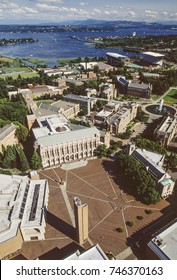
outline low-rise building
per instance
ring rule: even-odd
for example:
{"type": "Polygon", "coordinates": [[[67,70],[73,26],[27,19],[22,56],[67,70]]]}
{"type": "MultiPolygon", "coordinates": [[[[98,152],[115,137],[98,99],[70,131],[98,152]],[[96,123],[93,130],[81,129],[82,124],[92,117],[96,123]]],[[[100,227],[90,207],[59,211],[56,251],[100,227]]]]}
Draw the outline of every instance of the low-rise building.
{"type": "Polygon", "coordinates": [[[108,52],[107,54],[106,52],[107,59],[107,63],[111,65],[116,67],[120,65],[121,62],[128,62],[131,60],[127,57],[129,56],[120,55],[122,54],[108,52]]]}
{"type": "Polygon", "coordinates": [[[150,94],[152,93],[152,85],[143,83],[140,84],[140,83],[133,81],[129,81],[124,78],[126,77],[121,76],[117,76],[116,87],[117,87],[120,94],[125,94],[132,96],[144,98],[150,98],[150,94]]]}
{"type": "Polygon", "coordinates": [[[152,239],[150,240],[148,244],[148,248],[147,252],[149,256],[153,259],[168,260],[177,260],[177,249],[176,251],[177,243],[177,237],[176,239],[177,233],[177,219],[175,219],[169,224],[168,224],[163,228],[159,231],[153,235],[152,239]]]}
{"type": "Polygon", "coordinates": [[[152,93],[152,85],[148,84],[140,83],[142,84],[138,83],[130,82],[127,87],[127,95],[138,97],[145,98],[150,98],[150,94],[152,93]]]}
{"type": "Polygon", "coordinates": [[[136,117],[138,108],[138,105],[134,103],[126,103],[126,104],[122,102],[112,101],[107,104],[104,108],[102,108],[104,109],[94,116],[94,122],[95,126],[102,128],[100,129],[105,129],[111,133],[115,135],[117,135],[125,132],[129,123],[136,117]]]}
{"type": "Polygon", "coordinates": [[[173,181],[171,177],[163,168],[163,164],[165,156],[163,155],[148,151],[144,149],[137,148],[136,149],[135,144],[131,143],[128,146],[128,155],[131,155],[143,165],[147,171],[153,178],[156,182],[156,187],[160,194],[162,198],[166,198],[172,194],[174,189],[175,182],[173,181]]]}
{"type": "Polygon", "coordinates": [[[30,180],[27,176],[7,175],[0,174],[0,182],[1,180],[0,189],[0,255],[0,259],[1,259],[13,253],[21,248],[23,241],[32,240],[41,240],[45,238],[45,214],[48,203],[49,191],[48,184],[47,180],[30,180]]]}
{"type": "Polygon", "coordinates": [[[97,100],[96,98],[88,97],[89,96],[84,96],[72,94],[68,94],[64,96],[64,100],[71,102],[73,102],[79,104],[80,104],[80,108],[87,111],[88,115],[90,115],[90,109],[93,108],[94,104],[96,104],[97,100]]]}
{"type": "Polygon", "coordinates": [[[18,127],[12,123],[6,125],[1,128],[0,129],[0,152],[2,149],[2,144],[5,147],[7,147],[9,144],[10,146],[18,144],[18,138],[16,136],[16,130],[18,127]]]}
{"type": "MultiPolygon", "coordinates": [[[[99,130],[95,127],[87,127],[70,124],[67,119],[62,115],[55,116],[38,118],[37,120],[39,127],[32,130],[33,132],[35,143],[34,143],[36,150],[37,148],[41,157],[43,167],[52,166],[69,162],[76,160],[86,159],[94,156],[94,151],[101,143],[101,135],[99,130]]],[[[105,133],[105,137],[107,137],[108,133],[105,133]]],[[[106,144],[108,141],[106,138],[106,144]]]]}
{"type": "Polygon", "coordinates": [[[166,146],[166,148],[174,137],[176,133],[177,129],[177,119],[176,115],[175,117],[166,116],[168,117],[165,117],[159,127],[158,126],[154,132],[154,135],[156,139],[162,146],[166,146]]]}
{"type": "Polygon", "coordinates": [[[117,89],[115,88],[115,84],[107,83],[103,83],[99,85],[99,93],[100,93],[102,98],[104,98],[108,100],[112,100],[112,99],[116,98],[117,94],[117,89]]]}

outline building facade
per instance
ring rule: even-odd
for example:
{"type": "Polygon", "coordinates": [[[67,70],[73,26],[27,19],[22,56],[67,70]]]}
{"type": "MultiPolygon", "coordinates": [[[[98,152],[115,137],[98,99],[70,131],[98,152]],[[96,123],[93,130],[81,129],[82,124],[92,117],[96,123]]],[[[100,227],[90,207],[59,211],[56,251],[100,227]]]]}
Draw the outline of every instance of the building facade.
{"type": "Polygon", "coordinates": [[[173,181],[171,177],[163,168],[163,164],[165,156],[163,155],[148,151],[144,149],[136,148],[134,143],[130,143],[128,146],[128,155],[131,155],[142,164],[147,171],[153,178],[156,182],[156,187],[160,194],[162,198],[166,198],[172,194],[174,189],[175,182],[173,181]]]}
{"type": "Polygon", "coordinates": [[[177,120],[176,116],[172,117],[169,116],[165,117],[159,127],[158,126],[154,132],[154,135],[157,141],[163,146],[167,147],[170,143],[171,141],[174,137],[177,131],[177,120]]]}
{"type": "Polygon", "coordinates": [[[101,111],[96,115],[94,117],[94,122],[95,126],[102,128],[100,129],[105,129],[111,133],[117,135],[125,132],[129,123],[136,117],[138,108],[138,105],[134,103],[126,103],[112,101],[107,104],[102,111],[101,111]]]}
{"type": "MultiPolygon", "coordinates": [[[[38,124],[38,128],[33,128],[34,142],[35,140],[34,146],[39,151],[41,158],[43,167],[52,166],[69,162],[77,160],[86,159],[94,156],[94,151],[101,143],[101,134],[99,130],[95,127],[87,127],[70,124],[67,119],[62,115],[58,116],[54,116],[49,117],[45,117],[37,119],[38,124]]],[[[105,133],[106,143],[108,143],[108,133],[105,133]]]]}
{"type": "Polygon", "coordinates": [[[10,124],[8,124],[1,128],[0,129],[0,151],[2,151],[2,145],[6,148],[9,144],[10,146],[18,144],[18,138],[16,136],[16,130],[18,127],[12,123],[10,124]]]}

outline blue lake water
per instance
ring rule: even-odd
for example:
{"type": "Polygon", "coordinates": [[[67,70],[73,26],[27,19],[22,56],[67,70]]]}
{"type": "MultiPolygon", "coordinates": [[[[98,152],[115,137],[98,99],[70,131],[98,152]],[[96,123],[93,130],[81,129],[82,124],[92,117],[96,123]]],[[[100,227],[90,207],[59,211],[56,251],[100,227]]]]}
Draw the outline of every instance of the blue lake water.
{"type": "Polygon", "coordinates": [[[23,57],[46,58],[50,60],[46,63],[50,66],[57,65],[56,60],[62,58],[91,57],[105,57],[107,52],[117,52],[123,54],[127,54],[122,49],[108,48],[105,49],[95,48],[92,44],[85,42],[77,40],[71,37],[75,36],[82,40],[86,38],[94,36],[98,37],[111,36],[130,36],[134,30],[135,32],[136,30],[137,36],[148,35],[166,35],[173,34],[177,35],[177,29],[161,30],[156,30],[145,28],[140,28],[137,30],[131,29],[120,29],[114,32],[69,32],[47,33],[12,33],[0,32],[0,39],[5,38],[7,39],[12,38],[32,38],[40,40],[34,43],[8,46],[0,46],[0,55],[4,56],[17,57],[23,57]]]}

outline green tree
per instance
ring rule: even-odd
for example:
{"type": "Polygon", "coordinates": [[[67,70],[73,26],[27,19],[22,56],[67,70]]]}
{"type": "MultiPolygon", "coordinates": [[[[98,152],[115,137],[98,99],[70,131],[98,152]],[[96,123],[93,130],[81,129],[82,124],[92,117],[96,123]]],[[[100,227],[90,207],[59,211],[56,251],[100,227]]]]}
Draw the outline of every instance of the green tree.
{"type": "Polygon", "coordinates": [[[14,122],[14,124],[18,126],[18,128],[16,130],[15,136],[18,138],[19,142],[25,142],[27,138],[28,134],[28,129],[23,125],[18,122],[14,122]]]}
{"type": "Polygon", "coordinates": [[[41,158],[40,157],[36,150],[35,149],[31,159],[31,165],[32,169],[38,170],[38,169],[42,168],[41,158]]]}
{"type": "Polygon", "coordinates": [[[20,169],[23,173],[24,172],[30,169],[29,164],[27,160],[26,156],[21,146],[22,145],[17,145],[16,148],[18,154],[19,160],[20,169]]]}
{"type": "Polygon", "coordinates": [[[100,145],[95,149],[94,154],[96,156],[102,158],[100,157],[105,157],[107,154],[107,148],[105,144],[101,145],[100,145]]]}

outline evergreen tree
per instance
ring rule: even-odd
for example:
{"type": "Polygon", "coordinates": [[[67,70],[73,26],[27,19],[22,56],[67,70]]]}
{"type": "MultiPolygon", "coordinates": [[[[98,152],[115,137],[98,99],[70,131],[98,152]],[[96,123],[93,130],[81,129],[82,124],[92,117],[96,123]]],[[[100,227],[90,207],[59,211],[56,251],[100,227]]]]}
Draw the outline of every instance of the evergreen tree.
{"type": "Polygon", "coordinates": [[[36,150],[35,149],[31,159],[31,165],[32,169],[36,169],[34,170],[42,168],[41,158],[40,157],[36,150]]]}
{"type": "Polygon", "coordinates": [[[23,171],[23,172],[28,170],[29,168],[30,170],[29,164],[27,160],[26,156],[21,146],[19,145],[17,145],[16,148],[18,154],[20,167],[20,170],[23,171]]]}
{"type": "Polygon", "coordinates": [[[7,147],[4,153],[4,157],[2,161],[2,165],[3,167],[8,169],[16,167],[16,152],[13,146],[7,146],[7,147]]]}

